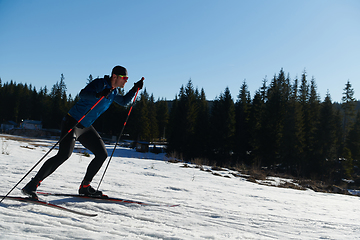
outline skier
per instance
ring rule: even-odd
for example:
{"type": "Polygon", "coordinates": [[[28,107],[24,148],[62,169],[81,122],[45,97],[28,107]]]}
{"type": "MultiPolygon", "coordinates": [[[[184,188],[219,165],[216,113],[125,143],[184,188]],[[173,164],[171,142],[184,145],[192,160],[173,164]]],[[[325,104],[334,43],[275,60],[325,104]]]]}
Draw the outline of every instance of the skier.
{"type": "Polygon", "coordinates": [[[76,139],[81,143],[81,144],[92,152],[95,156],[88,166],[87,171],[79,189],[79,194],[89,196],[94,196],[98,197],[105,196],[101,191],[96,190],[90,186],[91,181],[101,167],[108,155],[103,141],[100,136],[92,125],[95,120],[104,112],[107,110],[113,101],[120,105],[125,105],[129,103],[134,96],[138,89],[142,89],[143,85],[143,79],[135,83],[133,88],[124,96],[120,95],[118,88],[123,88],[128,79],[126,67],[116,66],[112,70],[111,77],[105,74],[104,78],[98,78],[89,83],[85,88],[80,91],[80,100],[70,109],[68,113],[63,119],[61,125],[61,139],[70,129],[75,128],[59,143],[59,150],[57,154],[45,162],[38,172],[24,188],[22,188],[22,192],[34,199],[38,199],[36,192],[37,188],[43,180],[51,174],[63,163],[70,157],[73,151],[76,139]],[[105,97],[88,113],[89,109],[103,96],[105,97]],[[86,115],[79,123],[77,122],[85,115],[86,115]]]}

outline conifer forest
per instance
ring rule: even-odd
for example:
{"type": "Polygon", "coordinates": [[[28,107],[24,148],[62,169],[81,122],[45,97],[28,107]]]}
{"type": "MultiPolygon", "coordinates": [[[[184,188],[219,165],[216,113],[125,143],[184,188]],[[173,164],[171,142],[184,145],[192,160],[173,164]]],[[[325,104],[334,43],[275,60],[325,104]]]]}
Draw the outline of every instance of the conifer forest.
{"type": "MultiPolygon", "coordinates": [[[[255,166],[289,174],[298,177],[306,177],[335,183],[344,179],[358,179],[360,154],[360,113],[357,100],[353,97],[354,91],[349,81],[344,85],[342,102],[332,102],[329,92],[322,101],[318,96],[315,78],[308,79],[305,70],[300,78],[292,79],[282,70],[270,80],[263,79],[262,86],[251,96],[245,81],[240,83],[238,95],[232,96],[227,87],[215,100],[207,101],[204,89],[195,89],[191,79],[184,85],[180,86],[179,92],[174,100],[156,99],[144,89],[140,91],[124,131],[127,139],[141,141],[163,141],[168,143],[167,152],[181,158],[185,161],[225,167],[255,166]]],[[[60,129],[61,120],[74,103],[78,100],[78,96],[67,95],[65,78],[62,74],[59,80],[50,90],[45,87],[38,90],[30,84],[10,82],[2,83],[0,78],[0,123],[11,121],[18,123],[27,119],[42,121],[44,129],[60,129]]],[[[118,136],[131,106],[123,107],[113,104],[93,125],[103,136],[118,136]]],[[[92,79],[91,74],[88,80],[92,79]]]]}

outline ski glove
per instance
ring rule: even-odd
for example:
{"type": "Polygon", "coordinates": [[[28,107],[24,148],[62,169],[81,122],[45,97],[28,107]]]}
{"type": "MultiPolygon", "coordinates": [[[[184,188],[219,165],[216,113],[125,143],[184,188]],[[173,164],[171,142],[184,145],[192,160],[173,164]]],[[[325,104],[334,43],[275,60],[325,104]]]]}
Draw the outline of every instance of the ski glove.
{"type": "Polygon", "coordinates": [[[96,98],[101,98],[103,95],[105,98],[109,98],[108,97],[112,91],[114,89],[110,88],[106,88],[100,92],[96,94],[96,98]]]}
{"type": "Polygon", "coordinates": [[[139,82],[134,83],[134,86],[131,90],[131,91],[136,92],[138,88],[139,90],[142,89],[143,85],[143,79],[141,80],[137,81],[139,82]]]}

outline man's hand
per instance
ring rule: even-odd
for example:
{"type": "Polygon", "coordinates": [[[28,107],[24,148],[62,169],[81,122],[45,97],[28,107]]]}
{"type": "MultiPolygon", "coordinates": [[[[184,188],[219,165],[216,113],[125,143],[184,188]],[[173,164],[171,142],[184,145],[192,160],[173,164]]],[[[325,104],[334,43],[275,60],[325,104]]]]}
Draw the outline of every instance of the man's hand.
{"type": "Polygon", "coordinates": [[[135,83],[134,82],[134,86],[131,90],[135,92],[139,89],[139,90],[142,89],[143,85],[144,78],[142,78],[142,79],[135,83]]]}

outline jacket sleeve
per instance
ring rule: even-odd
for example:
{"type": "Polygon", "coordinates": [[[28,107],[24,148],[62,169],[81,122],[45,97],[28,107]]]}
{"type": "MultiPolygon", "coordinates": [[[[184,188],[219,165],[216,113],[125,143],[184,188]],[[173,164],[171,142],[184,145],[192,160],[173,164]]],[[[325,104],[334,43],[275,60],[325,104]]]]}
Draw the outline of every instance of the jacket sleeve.
{"type": "Polygon", "coordinates": [[[80,91],[79,96],[81,98],[86,100],[90,100],[96,98],[96,94],[100,92],[104,89],[106,88],[106,83],[100,79],[96,79],[91,82],[84,88],[80,91]]]}
{"type": "Polygon", "coordinates": [[[122,106],[124,106],[128,104],[132,99],[134,97],[135,93],[134,91],[130,90],[126,95],[122,96],[118,94],[115,96],[114,101],[118,104],[122,106]]]}

